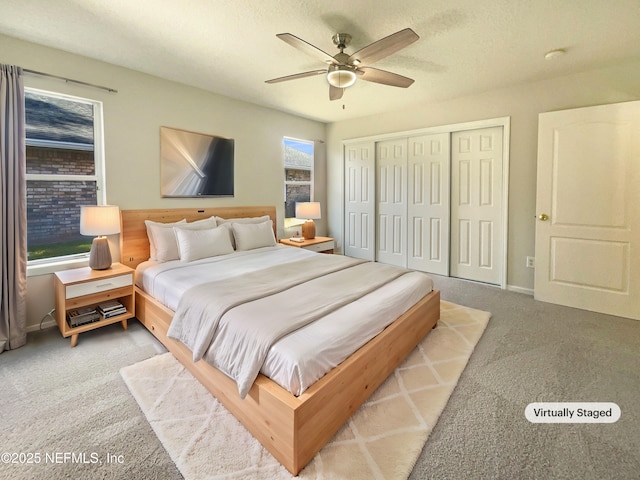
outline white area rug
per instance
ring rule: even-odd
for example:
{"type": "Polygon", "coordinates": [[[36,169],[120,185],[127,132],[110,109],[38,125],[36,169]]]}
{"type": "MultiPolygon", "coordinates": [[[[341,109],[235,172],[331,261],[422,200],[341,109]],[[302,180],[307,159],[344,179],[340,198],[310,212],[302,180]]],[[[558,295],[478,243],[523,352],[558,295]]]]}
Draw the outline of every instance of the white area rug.
{"type": "MultiPolygon", "coordinates": [[[[403,363],[299,474],[299,479],[384,479],[407,479],[431,431],[435,425],[490,318],[489,313],[441,301],[441,320],[403,363]]],[[[289,479],[293,478],[228,411],[215,400],[209,393],[169,352],[121,369],[121,375],[160,440],[186,480],[215,479],[289,479]]]]}

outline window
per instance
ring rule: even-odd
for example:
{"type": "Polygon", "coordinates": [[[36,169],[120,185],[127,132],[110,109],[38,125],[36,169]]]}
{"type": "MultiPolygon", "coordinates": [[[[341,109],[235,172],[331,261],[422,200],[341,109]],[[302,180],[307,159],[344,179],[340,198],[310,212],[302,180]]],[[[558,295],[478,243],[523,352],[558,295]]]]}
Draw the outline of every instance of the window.
{"type": "Polygon", "coordinates": [[[284,138],[284,157],[285,179],[285,218],[295,218],[295,206],[296,202],[306,202],[313,201],[313,179],[314,157],[314,142],[284,138]]]}
{"type": "Polygon", "coordinates": [[[52,261],[53,257],[63,257],[88,253],[91,247],[92,238],[81,236],[79,230],[80,205],[104,204],[104,188],[102,134],[102,106],[101,102],[25,88],[26,138],[27,237],[28,265],[52,261]]]}

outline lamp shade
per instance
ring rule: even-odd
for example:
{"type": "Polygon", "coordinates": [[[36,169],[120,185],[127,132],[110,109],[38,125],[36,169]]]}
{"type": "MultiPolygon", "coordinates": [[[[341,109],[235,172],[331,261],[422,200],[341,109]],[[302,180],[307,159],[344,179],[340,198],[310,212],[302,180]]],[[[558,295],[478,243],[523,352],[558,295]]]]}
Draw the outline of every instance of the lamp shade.
{"type": "Polygon", "coordinates": [[[110,205],[101,205],[99,206],[81,206],[80,223],[80,234],[88,236],[95,236],[115,234],[120,233],[120,222],[119,207],[110,205]]]}
{"type": "Polygon", "coordinates": [[[321,219],[321,208],[319,202],[297,202],[295,208],[296,218],[303,219],[321,219]]]}

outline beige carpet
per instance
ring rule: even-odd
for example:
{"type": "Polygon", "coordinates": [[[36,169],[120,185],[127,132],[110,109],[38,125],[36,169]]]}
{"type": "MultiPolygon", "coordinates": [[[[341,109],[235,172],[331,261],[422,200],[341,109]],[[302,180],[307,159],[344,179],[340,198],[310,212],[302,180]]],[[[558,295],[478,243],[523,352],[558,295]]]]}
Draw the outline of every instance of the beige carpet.
{"type": "MultiPolygon", "coordinates": [[[[442,301],[440,323],[334,437],[299,474],[300,479],[407,479],[429,435],[435,425],[488,322],[491,314],[442,301]]],[[[124,368],[119,372],[160,440],[186,480],[213,479],[288,479],[293,478],[244,428],[235,418],[211,396],[168,352],[124,368]]]]}

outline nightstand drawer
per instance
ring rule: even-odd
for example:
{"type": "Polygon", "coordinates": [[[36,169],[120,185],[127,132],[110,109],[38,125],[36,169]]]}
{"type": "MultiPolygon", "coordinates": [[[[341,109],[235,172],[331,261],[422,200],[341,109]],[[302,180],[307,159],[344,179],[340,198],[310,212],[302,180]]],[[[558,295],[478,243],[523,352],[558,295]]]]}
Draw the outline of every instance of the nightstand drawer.
{"type": "Polygon", "coordinates": [[[333,250],[334,248],[334,241],[333,240],[305,246],[301,247],[307,250],[315,251],[316,252],[320,252],[328,250],[333,250]]]}
{"type": "Polygon", "coordinates": [[[65,298],[68,299],[101,292],[132,285],[133,281],[133,274],[127,274],[96,280],[90,281],[73,285],[68,285],[66,288],[66,293],[65,298]]]}

